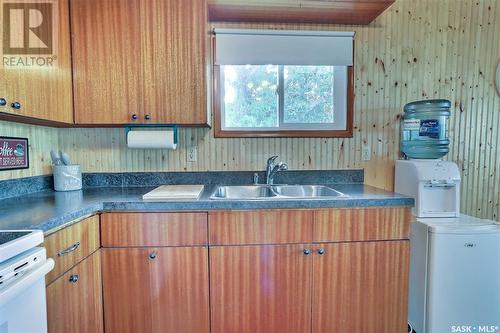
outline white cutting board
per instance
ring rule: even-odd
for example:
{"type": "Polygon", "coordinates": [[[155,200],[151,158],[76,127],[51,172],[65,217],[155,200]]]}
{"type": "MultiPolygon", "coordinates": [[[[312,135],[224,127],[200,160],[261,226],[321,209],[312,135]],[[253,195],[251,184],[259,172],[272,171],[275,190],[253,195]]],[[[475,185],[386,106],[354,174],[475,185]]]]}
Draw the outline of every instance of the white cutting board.
{"type": "Polygon", "coordinates": [[[183,199],[198,199],[202,192],[205,185],[163,185],[143,195],[143,200],[160,200],[183,199]]]}

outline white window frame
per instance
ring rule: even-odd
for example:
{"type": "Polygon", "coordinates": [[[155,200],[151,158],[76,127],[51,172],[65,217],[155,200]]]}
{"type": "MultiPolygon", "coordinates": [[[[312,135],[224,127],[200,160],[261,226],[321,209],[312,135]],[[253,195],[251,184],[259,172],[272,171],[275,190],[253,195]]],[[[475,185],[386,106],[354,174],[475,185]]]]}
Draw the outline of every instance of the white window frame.
{"type": "Polygon", "coordinates": [[[284,69],[285,65],[278,65],[278,87],[276,92],[278,101],[278,123],[276,127],[227,127],[225,123],[225,82],[224,71],[221,65],[220,74],[220,113],[221,131],[261,132],[300,131],[347,131],[348,98],[349,100],[348,81],[348,66],[334,66],[334,84],[333,99],[334,123],[284,123],[284,101],[285,97],[284,84],[284,69]]]}

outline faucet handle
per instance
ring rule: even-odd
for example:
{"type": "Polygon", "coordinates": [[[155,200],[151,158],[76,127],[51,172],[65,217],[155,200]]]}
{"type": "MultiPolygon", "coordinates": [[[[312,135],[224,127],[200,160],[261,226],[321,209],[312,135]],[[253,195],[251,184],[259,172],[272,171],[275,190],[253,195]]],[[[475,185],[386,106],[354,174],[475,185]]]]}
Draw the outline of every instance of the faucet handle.
{"type": "Polygon", "coordinates": [[[287,163],[280,162],[278,165],[279,170],[282,171],[286,171],[288,170],[288,166],[287,163]]]}
{"type": "Polygon", "coordinates": [[[275,160],[279,157],[277,155],[275,156],[273,156],[268,159],[267,162],[268,166],[270,164],[274,164],[275,160]]]}

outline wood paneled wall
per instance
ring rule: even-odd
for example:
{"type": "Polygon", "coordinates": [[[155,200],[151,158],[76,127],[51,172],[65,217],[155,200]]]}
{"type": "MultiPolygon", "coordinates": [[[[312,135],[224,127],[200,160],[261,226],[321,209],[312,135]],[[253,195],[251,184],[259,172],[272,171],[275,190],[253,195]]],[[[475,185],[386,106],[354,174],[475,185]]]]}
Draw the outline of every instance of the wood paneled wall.
{"type": "Polygon", "coordinates": [[[58,129],[38,126],[27,125],[3,121],[0,121],[0,136],[21,137],[29,139],[30,168],[26,169],[9,171],[0,171],[0,180],[4,180],[18,178],[50,174],[52,173],[50,153],[50,149],[58,149],[59,140],[58,139],[58,129]]]}
{"type": "Polygon", "coordinates": [[[500,98],[494,87],[495,69],[500,57],[500,0],[396,0],[398,1],[369,26],[301,25],[227,24],[217,26],[326,30],[343,30],[356,31],[355,88],[355,133],[353,139],[214,139],[210,129],[181,129],[180,134],[180,148],[176,151],[129,150],[125,146],[125,131],[121,129],[59,129],[59,140],[61,147],[71,153],[74,159],[82,164],[85,171],[174,171],[197,170],[246,170],[263,169],[267,157],[275,153],[290,165],[290,169],[316,169],[365,168],[366,183],[388,189],[393,189],[393,166],[399,151],[399,118],[405,103],[416,100],[431,98],[449,98],[453,103],[450,133],[452,143],[449,159],[458,163],[462,171],[462,209],[464,213],[498,219],[500,212],[500,113],[500,98]],[[186,161],[186,147],[198,145],[198,162],[192,163],[186,161]],[[361,161],[361,151],[364,144],[371,147],[372,159],[368,162],[361,161]]]}

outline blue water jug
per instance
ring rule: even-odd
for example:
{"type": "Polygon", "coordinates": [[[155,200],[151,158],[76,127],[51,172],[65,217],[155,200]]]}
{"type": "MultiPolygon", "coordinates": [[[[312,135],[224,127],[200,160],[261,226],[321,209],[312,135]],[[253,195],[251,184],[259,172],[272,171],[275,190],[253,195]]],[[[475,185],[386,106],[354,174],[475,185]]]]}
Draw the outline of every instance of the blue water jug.
{"type": "Polygon", "coordinates": [[[429,100],[413,102],[405,105],[403,121],[401,128],[401,151],[406,157],[414,159],[438,159],[446,155],[449,151],[449,146],[448,131],[451,102],[448,100],[441,99],[437,100],[429,100]]]}

